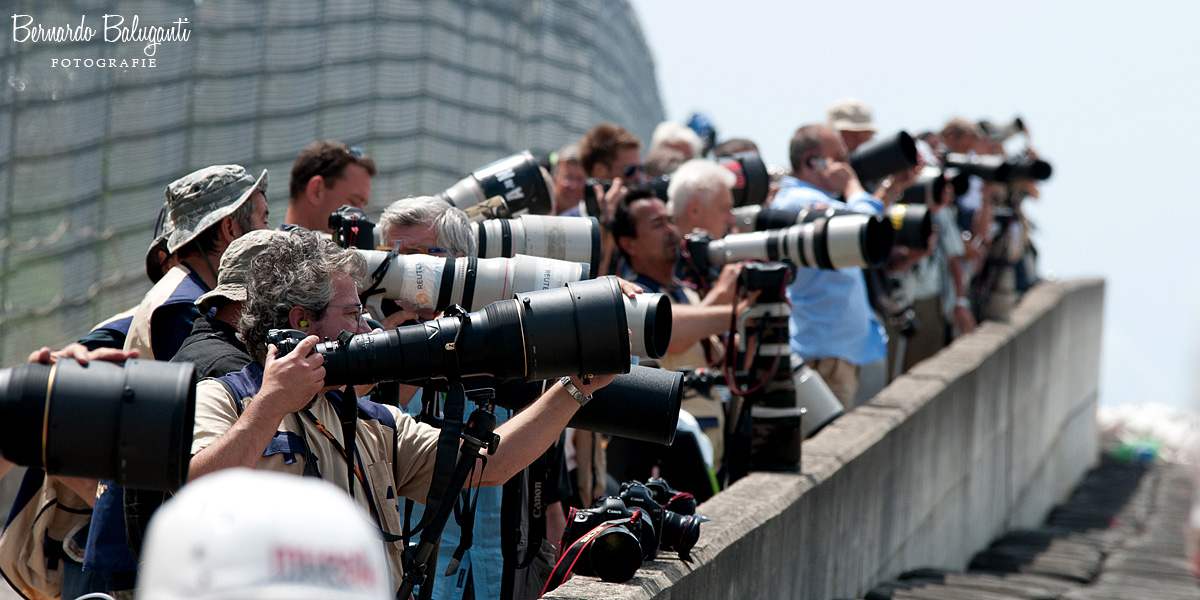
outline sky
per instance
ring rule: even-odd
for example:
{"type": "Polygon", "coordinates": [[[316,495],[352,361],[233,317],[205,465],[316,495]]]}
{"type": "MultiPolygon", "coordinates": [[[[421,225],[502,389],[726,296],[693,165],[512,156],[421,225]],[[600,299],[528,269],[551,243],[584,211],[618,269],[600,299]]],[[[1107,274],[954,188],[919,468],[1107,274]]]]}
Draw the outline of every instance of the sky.
{"type": "Polygon", "coordinates": [[[1028,207],[1044,274],[1060,278],[1103,277],[1106,283],[1100,402],[1109,405],[1152,402],[1193,411],[1200,405],[1200,309],[1200,269],[1193,258],[1200,255],[1200,191],[1195,181],[1196,145],[1200,139],[1200,38],[1193,29],[1200,20],[1200,2],[934,2],[904,3],[869,0],[855,2],[631,0],[655,60],[660,91],[668,120],[685,121],[695,110],[708,114],[721,138],[747,137],[757,142],[768,164],[786,164],[788,140],[799,125],[823,121],[829,103],[850,96],[869,104],[880,132],[937,130],[950,116],[1006,121],[1019,114],[1028,126],[1034,148],[1054,165],[1054,177],[1042,186],[1041,200],[1028,207]]]}

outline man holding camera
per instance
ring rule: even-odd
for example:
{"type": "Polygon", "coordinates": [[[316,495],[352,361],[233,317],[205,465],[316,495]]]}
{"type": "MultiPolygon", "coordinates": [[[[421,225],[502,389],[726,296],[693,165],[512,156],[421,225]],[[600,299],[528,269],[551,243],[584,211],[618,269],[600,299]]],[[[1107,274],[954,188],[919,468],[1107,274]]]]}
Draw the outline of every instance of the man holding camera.
{"type": "Polygon", "coordinates": [[[608,183],[608,189],[604,190],[601,185],[594,185],[593,192],[598,205],[593,216],[592,209],[585,206],[589,212],[588,216],[596,217],[604,229],[601,238],[601,262],[599,274],[617,273],[617,267],[614,255],[618,252],[610,226],[614,211],[627,192],[627,185],[645,182],[645,175],[640,155],[641,141],[626,129],[612,123],[600,123],[584,134],[579,145],[580,162],[590,178],[608,183]]]}
{"type": "MultiPolygon", "coordinates": [[[[401,582],[401,518],[397,502],[400,496],[423,500],[432,480],[439,431],[416,421],[396,408],[357,400],[350,394],[324,385],[323,355],[311,353],[320,338],[333,339],[343,331],[365,333],[356,284],[366,277],[366,265],[361,255],[305,232],[291,232],[286,238],[274,239],[253,261],[247,286],[248,298],[239,330],[256,361],[237,373],[199,383],[190,480],[227,467],[240,466],[320,477],[342,487],[353,481],[348,490],[358,505],[369,512],[390,541],[385,542],[395,583],[401,582]],[[266,344],[269,329],[297,329],[309,335],[291,353],[278,358],[275,346],[266,344]],[[342,424],[349,423],[355,439],[352,451],[346,451],[342,424]]],[[[558,382],[537,401],[496,430],[503,440],[475,485],[499,485],[539,456],[554,440],[583,401],[614,378],[601,375],[586,382],[572,376],[569,388],[558,382]]]]}
{"type": "MultiPolygon", "coordinates": [[[[728,331],[740,265],[726,265],[717,280],[703,300],[696,291],[677,278],[680,257],[681,237],[672,217],[663,201],[646,188],[634,188],[618,206],[613,219],[613,232],[629,271],[626,276],[647,291],[667,293],[672,303],[672,332],[667,354],[658,362],[665,369],[704,368],[720,361],[724,355],[724,348],[718,336],[728,331]]],[[[683,409],[697,418],[713,448],[713,466],[719,465],[723,454],[724,412],[718,400],[693,395],[684,401],[683,409]]],[[[712,491],[699,489],[686,489],[685,484],[679,487],[704,498],[712,491]]],[[[751,304],[754,298],[749,298],[736,308],[739,312],[751,304]]],[[[675,478],[675,473],[662,475],[675,478]]]]}
{"type": "MultiPolygon", "coordinates": [[[[524,477],[515,478],[503,487],[483,487],[474,498],[475,510],[473,523],[452,522],[447,524],[439,551],[439,564],[448,564],[463,539],[470,539],[471,547],[463,551],[459,573],[437,573],[433,583],[436,597],[447,599],[479,597],[524,599],[537,596],[545,582],[536,572],[537,563],[518,569],[518,564],[542,559],[546,569],[552,568],[555,557],[552,548],[567,523],[560,499],[569,495],[570,483],[552,465],[562,466],[564,459],[561,443],[553,447],[534,463],[524,477]],[[513,535],[505,535],[503,512],[505,507],[526,505],[533,501],[515,490],[526,490],[525,482],[531,477],[541,493],[539,515],[521,515],[513,520],[523,547],[517,547],[513,535]],[[544,541],[529,539],[529,519],[543,518],[544,541]]],[[[380,221],[380,234],[385,246],[399,248],[401,252],[415,252],[439,256],[460,257],[476,255],[477,241],[466,214],[440,198],[428,196],[396,200],[383,211],[380,221]]],[[[399,311],[385,319],[384,326],[390,328],[410,319],[428,320],[436,316],[428,309],[399,311]]],[[[409,414],[418,414],[424,406],[424,394],[416,401],[417,387],[400,385],[401,404],[409,414]]],[[[497,408],[495,412],[499,425],[511,418],[513,413],[509,409],[497,408]]],[[[463,415],[469,415],[476,406],[469,398],[463,415]]]]}
{"type": "Polygon", "coordinates": [[[329,140],[314,142],[301,151],[292,165],[289,186],[289,204],[281,228],[286,230],[293,226],[303,227],[315,232],[333,233],[329,225],[329,215],[346,204],[364,210],[370,198],[371,180],[377,173],[376,165],[360,148],[329,140]]]}
{"type": "MultiPolygon", "coordinates": [[[[794,282],[788,286],[787,295],[793,307],[790,319],[792,353],[820,374],[846,409],[851,408],[858,387],[860,367],[885,359],[887,337],[869,302],[862,269],[850,268],[835,271],[799,267],[794,282]]],[[[771,208],[797,210],[808,207],[848,209],[875,215],[883,214],[884,203],[866,192],[848,161],[846,144],[835,130],[823,125],[808,125],[798,129],[791,141],[789,156],[794,176],[783,177],[782,187],[773,200],[771,208]],[[845,202],[834,199],[839,195],[844,195],[845,202]]]]}

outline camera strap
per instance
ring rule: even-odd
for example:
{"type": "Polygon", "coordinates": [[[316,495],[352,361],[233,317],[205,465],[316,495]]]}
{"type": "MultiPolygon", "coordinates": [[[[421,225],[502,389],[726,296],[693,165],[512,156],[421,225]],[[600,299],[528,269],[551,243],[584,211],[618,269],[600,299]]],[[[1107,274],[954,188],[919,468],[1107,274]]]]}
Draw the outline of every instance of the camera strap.
{"type": "MultiPolygon", "coordinates": [[[[641,514],[641,510],[634,510],[630,517],[607,521],[595,527],[582,536],[563,551],[542,591],[542,596],[553,590],[562,584],[573,569],[580,558],[600,536],[614,529],[625,528],[638,522],[641,514]]],[[[572,509],[567,522],[573,521],[576,509],[572,509]]]]}
{"type": "Polygon", "coordinates": [[[387,251],[387,256],[370,275],[371,285],[365,290],[359,293],[360,298],[365,302],[370,296],[380,294],[386,291],[379,287],[382,283],[390,266],[398,255],[397,247],[393,247],[387,251]]]}
{"type": "Polygon", "coordinates": [[[428,525],[444,501],[452,477],[458,454],[460,437],[463,427],[465,408],[465,391],[460,383],[454,383],[446,394],[440,394],[430,387],[425,387],[422,392],[423,405],[421,418],[422,422],[439,427],[440,431],[435,459],[434,471],[421,518],[417,525],[409,527],[414,502],[409,498],[405,504],[405,540],[410,539],[428,525]],[[435,416],[438,395],[443,396],[441,418],[435,416]]]}

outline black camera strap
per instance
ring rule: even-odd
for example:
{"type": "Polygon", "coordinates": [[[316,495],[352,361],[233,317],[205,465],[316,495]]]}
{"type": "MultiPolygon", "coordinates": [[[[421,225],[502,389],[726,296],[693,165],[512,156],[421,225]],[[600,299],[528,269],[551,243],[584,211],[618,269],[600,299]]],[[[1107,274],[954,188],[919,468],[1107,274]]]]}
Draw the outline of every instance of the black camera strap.
{"type": "Polygon", "coordinates": [[[383,293],[386,291],[380,287],[389,268],[399,254],[396,246],[387,251],[387,256],[370,275],[371,285],[365,290],[359,293],[360,298],[365,302],[370,296],[383,293]]]}
{"type": "MultiPolygon", "coordinates": [[[[641,510],[634,510],[630,517],[611,520],[598,525],[582,536],[563,551],[561,556],[550,575],[542,591],[541,595],[548,593],[562,584],[573,569],[580,558],[590,547],[592,543],[602,535],[614,529],[624,528],[637,523],[641,517],[641,510]]],[[[569,523],[573,518],[575,510],[573,509],[568,521],[569,523]]]]}
{"type": "Polygon", "coordinates": [[[453,385],[447,394],[440,394],[434,389],[427,386],[422,391],[422,408],[421,421],[440,428],[435,459],[434,471],[421,518],[415,526],[409,526],[414,503],[411,499],[407,499],[405,505],[405,540],[410,539],[428,525],[440,507],[445,498],[458,456],[460,436],[462,431],[465,411],[465,394],[460,383],[456,384],[457,394],[453,385]],[[443,396],[441,416],[437,416],[438,395],[443,396]]]}

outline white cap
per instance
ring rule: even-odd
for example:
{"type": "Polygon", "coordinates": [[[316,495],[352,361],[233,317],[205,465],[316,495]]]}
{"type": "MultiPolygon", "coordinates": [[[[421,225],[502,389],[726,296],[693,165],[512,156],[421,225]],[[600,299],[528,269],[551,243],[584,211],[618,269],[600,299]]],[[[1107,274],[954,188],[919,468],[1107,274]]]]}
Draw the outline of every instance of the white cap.
{"type": "Polygon", "coordinates": [[[394,597],[383,542],[365,513],[341,490],[322,480],[248,469],[228,469],[188,484],[154,516],[149,528],[137,590],[138,600],[390,600],[394,597]]]}

